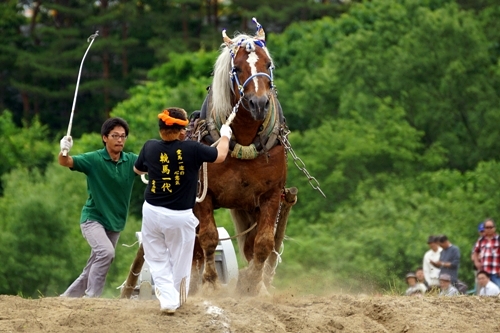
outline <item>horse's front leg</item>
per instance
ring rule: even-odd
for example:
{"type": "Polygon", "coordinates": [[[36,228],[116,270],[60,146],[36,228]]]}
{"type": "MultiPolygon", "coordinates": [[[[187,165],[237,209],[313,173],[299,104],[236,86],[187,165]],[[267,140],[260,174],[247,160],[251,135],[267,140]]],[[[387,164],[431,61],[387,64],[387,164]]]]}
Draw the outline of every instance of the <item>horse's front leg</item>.
{"type": "Polygon", "coordinates": [[[199,220],[199,227],[198,240],[204,255],[204,267],[202,279],[203,284],[209,283],[214,288],[216,288],[218,284],[218,279],[215,262],[215,251],[218,244],[218,234],[213,213],[212,199],[208,195],[204,201],[195,205],[194,212],[199,220]]]}
{"type": "Polygon", "coordinates": [[[238,291],[242,294],[255,295],[263,288],[265,292],[265,286],[261,283],[263,279],[263,270],[267,259],[274,248],[274,226],[279,211],[280,199],[280,192],[267,199],[261,201],[260,210],[256,213],[257,229],[255,238],[250,237],[246,240],[254,243],[252,244],[245,244],[245,248],[253,251],[252,258],[247,269],[240,273],[237,286],[238,291]]]}

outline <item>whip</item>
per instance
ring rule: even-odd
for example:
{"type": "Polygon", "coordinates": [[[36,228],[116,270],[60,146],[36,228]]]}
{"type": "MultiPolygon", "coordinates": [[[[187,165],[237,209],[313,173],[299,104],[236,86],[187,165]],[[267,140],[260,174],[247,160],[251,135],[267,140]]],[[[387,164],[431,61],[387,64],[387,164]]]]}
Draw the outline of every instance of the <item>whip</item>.
{"type": "MultiPolygon", "coordinates": [[[[69,123],[67,131],[67,136],[71,135],[72,124],[75,108],[76,101],[79,85],[80,78],[83,65],[85,58],[89,50],[98,34],[98,29],[96,32],[89,37],[88,36],[87,42],[91,42],[90,43],[83,57],[81,62],[77,79],[76,87],[72,106],[72,111],[71,111],[69,123]]],[[[67,156],[68,151],[65,148],[62,152],[62,156],[67,156]]]]}

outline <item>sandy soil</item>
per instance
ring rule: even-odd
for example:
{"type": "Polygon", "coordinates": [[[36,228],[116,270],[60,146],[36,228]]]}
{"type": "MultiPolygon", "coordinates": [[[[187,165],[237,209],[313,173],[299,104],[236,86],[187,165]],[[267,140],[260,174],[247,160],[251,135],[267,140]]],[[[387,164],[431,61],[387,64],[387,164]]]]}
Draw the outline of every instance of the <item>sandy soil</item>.
{"type": "Polygon", "coordinates": [[[500,298],[480,298],[476,296],[463,296],[452,298],[442,298],[431,296],[421,298],[398,296],[357,296],[342,294],[320,295],[295,295],[291,293],[275,293],[271,296],[248,298],[240,298],[228,296],[192,297],[172,317],[160,313],[158,300],[120,299],[76,299],[53,297],[30,300],[15,296],[0,296],[0,332],[160,332],[234,332],[243,333],[256,332],[401,332],[405,333],[418,332],[434,333],[443,332],[500,332],[500,298]]]}

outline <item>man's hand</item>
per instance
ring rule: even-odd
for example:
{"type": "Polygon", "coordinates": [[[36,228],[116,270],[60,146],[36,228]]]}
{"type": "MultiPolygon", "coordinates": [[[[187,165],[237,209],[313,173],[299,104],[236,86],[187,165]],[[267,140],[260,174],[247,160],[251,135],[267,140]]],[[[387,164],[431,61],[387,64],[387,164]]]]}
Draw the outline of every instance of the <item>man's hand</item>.
{"type": "Polygon", "coordinates": [[[222,138],[223,136],[227,137],[230,141],[232,134],[232,128],[231,130],[230,126],[223,124],[220,130],[220,134],[222,138]]]}
{"type": "Polygon", "coordinates": [[[65,136],[60,140],[60,144],[61,152],[67,151],[66,152],[67,154],[70,150],[73,144],[72,137],[70,136],[65,136]]]}
{"type": "Polygon", "coordinates": [[[438,268],[440,268],[442,263],[441,261],[437,261],[437,262],[430,260],[430,263],[434,266],[438,268]]]}

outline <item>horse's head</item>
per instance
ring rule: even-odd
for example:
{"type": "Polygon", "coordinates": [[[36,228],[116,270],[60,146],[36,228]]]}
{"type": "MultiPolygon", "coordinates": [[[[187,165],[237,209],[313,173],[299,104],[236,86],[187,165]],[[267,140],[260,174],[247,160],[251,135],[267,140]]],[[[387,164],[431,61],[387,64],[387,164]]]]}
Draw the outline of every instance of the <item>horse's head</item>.
{"type": "MultiPolygon", "coordinates": [[[[231,104],[239,103],[250,112],[253,118],[259,122],[265,119],[269,108],[271,95],[274,88],[273,81],[273,62],[265,44],[265,35],[264,31],[258,22],[254,18],[254,21],[257,25],[257,32],[254,37],[242,34],[230,39],[223,30],[224,43],[219,57],[216,63],[214,73],[214,83],[212,87],[214,95],[214,107],[217,113],[218,106],[225,108],[225,112],[231,111],[227,104],[231,104]],[[217,97],[225,96],[224,106],[218,104],[217,97]]],[[[223,101],[222,97],[219,102],[223,101]]]]}

